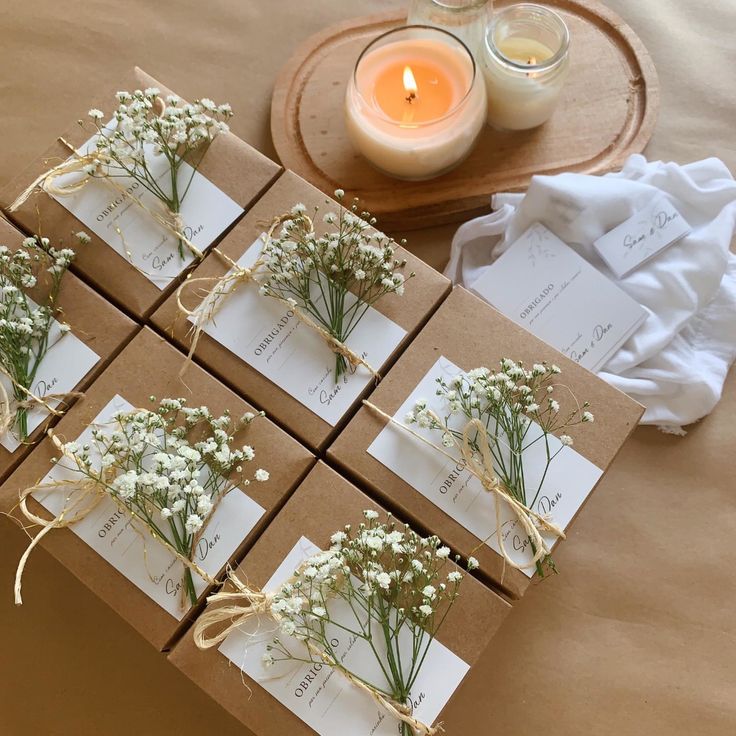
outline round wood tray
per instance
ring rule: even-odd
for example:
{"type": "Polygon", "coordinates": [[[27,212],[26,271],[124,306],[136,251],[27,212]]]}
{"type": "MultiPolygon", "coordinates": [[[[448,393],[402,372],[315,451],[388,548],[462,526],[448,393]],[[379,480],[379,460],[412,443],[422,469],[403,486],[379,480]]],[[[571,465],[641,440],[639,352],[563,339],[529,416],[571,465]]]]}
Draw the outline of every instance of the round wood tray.
{"type": "MultiPolygon", "coordinates": [[[[552,119],[536,130],[520,132],[498,132],[486,126],[471,156],[454,171],[426,182],[403,182],[379,173],[351,147],[344,122],[343,105],[347,81],[360,52],[377,35],[405,23],[405,15],[390,14],[365,17],[334,25],[312,37],[295,52],[278,77],[272,98],[271,127],[274,144],[283,164],[328,194],[339,188],[361,199],[361,205],[379,217],[381,227],[408,229],[463,220],[489,210],[489,196],[495,192],[525,189],[533,174],[552,174],[564,171],[600,173],[619,167],[629,154],[642,151],[651,136],[659,103],[658,81],[653,62],[638,36],[613,13],[594,0],[551,0],[547,4],[562,14],[571,31],[571,68],[560,105],[552,119]]],[[[511,4],[509,0],[496,0],[496,8],[511,4]]]]}

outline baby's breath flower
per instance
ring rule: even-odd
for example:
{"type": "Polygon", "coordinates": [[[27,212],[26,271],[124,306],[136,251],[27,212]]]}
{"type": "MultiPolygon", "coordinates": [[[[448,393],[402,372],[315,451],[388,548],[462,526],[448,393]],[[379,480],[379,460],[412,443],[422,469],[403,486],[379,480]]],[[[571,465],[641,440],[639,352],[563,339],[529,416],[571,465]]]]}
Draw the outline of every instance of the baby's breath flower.
{"type": "MultiPolygon", "coordinates": [[[[556,383],[555,378],[561,371],[558,366],[537,362],[528,370],[521,361],[505,358],[499,361],[499,370],[495,373],[486,367],[478,367],[448,379],[439,376],[437,383],[435,406],[430,406],[425,399],[418,400],[406,419],[407,423],[439,432],[443,446],[449,448],[460,447],[468,441],[473,455],[478,461],[493,466],[484,469],[498,480],[519,503],[532,508],[542,488],[535,485],[531,494],[527,494],[524,464],[526,450],[543,439],[549,450],[541,474],[543,484],[549,467],[562,448],[548,441],[551,435],[557,435],[562,445],[572,445],[572,438],[564,432],[569,427],[594,421],[593,413],[587,411],[588,401],[580,405],[575,400],[575,410],[563,412],[559,402],[552,397],[556,383]],[[510,455],[519,462],[501,462],[497,459],[510,455]],[[473,427],[472,433],[466,437],[463,428],[473,427]]],[[[540,576],[543,572],[541,561],[537,568],[540,576]]],[[[551,564],[548,557],[542,561],[551,564]]]]}
{"type": "MultiPolygon", "coordinates": [[[[228,413],[215,417],[206,406],[188,407],[184,398],[164,398],[152,409],[135,409],[115,412],[108,424],[93,429],[91,443],[80,447],[79,443],[69,442],[64,445],[64,458],[72,464],[68,469],[97,482],[110,471],[118,475],[101,485],[118,503],[128,509],[138,520],[148,523],[155,535],[184,558],[192,559],[198,536],[211,516],[217,503],[233,488],[248,481],[242,477],[242,464],[245,460],[245,449],[254,457],[253,448],[233,449],[233,435],[244,423],[232,421],[228,413]],[[196,439],[189,441],[189,431],[196,439]]],[[[192,604],[197,598],[190,570],[185,568],[185,588],[192,604]]],[[[260,468],[254,475],[259,480],[268,480],[268,472],[260,468]]]]}
{"type": "MultiPolygon", "coordinates": [[[[387,294],[400,296],[404,293],[406,278],[401,271],[406,264],[395,257],[396,244],[368,225],[369,213],[354,211],[328,211],[321,216],[328,228],[326,232],[316,232],[314,216],[308,216],[303,203],[298,203],[279,219],[280,229],[265,239],[262,255],[263,260],[260,293],[287,302],[292,309],[300,309],[314,317],[336,341],[343,344],[370,306],[387,294]],[[333,294],[334,298],[316,300],[313,294],[316,286],[321,294],[333,294]]],[[[345,356],[337,352],[335,378],[339,378],[348,368],[345,356]]],[[[339,200],[345,193],[338,189],[336,196],[339,200]]]]}
{"type": "MultiPolygon", "coordinates": [[[[188,190],[185,182],[179,183],[179,171],[186,160],[196,170],[203,158],[207,148],[218,135],[228,132],[229,128],[225,121],[233,115],[229,103],[217,105],[207,97],[190,104],[183,104],[178,97],[171,95],[162,101],[159,88],[152,87],[145,90],[121,91],[116,94],[118,106],[111,116],[111,123],[103,127],[104,112],[92,108],[88,114],[98,134],[96,142],[96,159],[85,167],[85,172],[89,177],[129,176],[163,203],[172,216],[173,223],[177,223],[183,200],[188,190]],[[152,159],[163,157],[171,171],[171,177],[165,177],[151,173],[152,159]],[[190,155],[197,149],[205,149],[197,152],[196,157],[190,155]]],[[[179,250],[183,257],[183,241],[180,237],[179,250]]]]}
{"type": "MultiPolygon", "coordinates": [[[[53,247],[48,239],[35,236],[24,239],[19,247],[13,251],[5,246],[0,246],[0,368],[9,378],[12,385],[12,398],[17,404],[13,429],[21,441],[27,440],[29,390],[33,387],[40,366],[49,347],[49,335],[58,311],[57,303],[62,280],[75,255],[71,249],[53,247]],[[33,295],[40,305],[29,299],[26,290],[34,288],[43,283],[43,298],[33,295]]],[[[70,331],[69,325],[61,323],[58,330],[61,336],[70,331]]]]}
{"type": "MultiPolygon", "coordinates": [[[[455,603],[463,576],[458,569],[447,570],[449,551],[436,537],[423,538],[406,525],[400,525],[390,514],[386,522],[379,522],[379,514],[372,509],[364,512],[365,521],[354,530],[349,525],[331,535],[331,550],[316,552],[296,569],[290,579],[274,592],[269,609],[278,624],[281,634],[266,647],[263,663],[266,668],[277,662],[310,659],[332,668],[342,668],[350,665],[335,650],[334,625],[349,637],[364,639],[371,636],[373,654],[384,672],[390,668],[393,674],[389,694],[402,703],[406,701],[410,682],[418,673],[448,609],[455,603]],[[330,608],[337,599],[352,609],[354,618],[341,617],[333,621],[330,608]],[[411,650],[398,648],[404,640],[413,641],[411,650]],[[298,643],[309,641],[309,650],[298,643]],[[421,555],[423,563],[411,556],[421,555]]],[[[385,689],[386,683],[381,681],[374,686],[385,689]]],[[[365,668],[359,675],[365,678],[365,668]]]]}

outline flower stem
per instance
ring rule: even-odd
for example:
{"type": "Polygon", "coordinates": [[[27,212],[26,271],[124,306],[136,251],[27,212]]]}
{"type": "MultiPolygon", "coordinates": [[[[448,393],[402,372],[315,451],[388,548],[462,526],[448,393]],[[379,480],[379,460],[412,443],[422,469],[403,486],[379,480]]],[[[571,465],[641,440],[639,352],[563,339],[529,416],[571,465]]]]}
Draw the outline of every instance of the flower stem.
{"type": "Polygon", "coordinates": [[[337,353],[336,356],[335,383],[337,383],[342,375],[347,372],[347,365],[345,357],[341,354],[337,353]]]}
{"type": "Polygon", "coordinates": [[[16,420],[18,428],[19,437],[22,442],[26,441],[28,437],[28,417],[27,410],[24,406],[16,410],[16,420]]]}
{"type": "Polygon", "coordinates": [[[186,567],[184,575],[184,582],[186,590],[190,600],[191,605],[196,605],[198,598],[194,585],[191,568],[186,567]]]}
{"type": "MultiPolygon", "coordinates": [[[[180,213],[181,204],[178,192],[178,167],[172,165],[170,170],[172,193],[171,199],[169,203],[169,209],[173,214],[178,216],[180,213]]],[[[184,243],[181,237],[178,240],[178,248],[180,259],[184,259],[184,243]]]]}

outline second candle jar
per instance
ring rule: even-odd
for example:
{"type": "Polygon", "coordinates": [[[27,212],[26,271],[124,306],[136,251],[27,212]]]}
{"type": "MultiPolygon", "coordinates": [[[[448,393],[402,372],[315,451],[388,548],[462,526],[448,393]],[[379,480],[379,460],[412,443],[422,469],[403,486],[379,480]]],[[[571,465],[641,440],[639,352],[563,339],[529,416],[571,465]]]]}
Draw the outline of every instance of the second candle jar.
{"type": "Polygon", "coordinates": [[[569,33],[566,25],[559,15],[546,7],[534,4],[520,4],[511,6],[497,13],[487,30],[482,65],[486,84],[488,103],[488,123],[496,128],[508,130],[523,130],[537,127],[549,119],[557,106],[569,68],[569,33]]]}

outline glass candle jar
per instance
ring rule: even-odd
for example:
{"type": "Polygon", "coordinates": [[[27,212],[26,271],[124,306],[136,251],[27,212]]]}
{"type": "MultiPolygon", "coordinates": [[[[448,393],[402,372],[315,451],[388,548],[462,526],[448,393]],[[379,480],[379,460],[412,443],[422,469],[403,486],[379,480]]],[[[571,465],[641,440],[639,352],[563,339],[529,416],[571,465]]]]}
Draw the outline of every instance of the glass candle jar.
{"type": "Polygon", "coordinates": [[[559,15],[546,7],[534,4],[519,4],[507,8],[497,13],[487,29],[482,66],[486,83],[488,104],[488,123],[495,127],[508,130],[522,130],[537,127],[550,119],[558,102],[569,68],[569,34],[567,26],[559,15]]]}
{"type": "Polygon", "coordinates": [[[492,7],[492,0],[411,0],[408,15],[408,23],[412,25],[425,25],[443,29],[453,34],[465,43],[478,60],[481,56],[486,28],[488,24],[492,7]]]}
{"type": "Polygon", "coordinates": [[[386,33],[374,40],[360,55],[348,85],[345,104],[346,125],[352,145],[378,169],[393,177],[410,180],[428,179],[449,171],[468,155],[483,127],[486,115],[485,86],[471,53],[460,40],[443,30],[422,26],[407,26],[386,33]]]}

